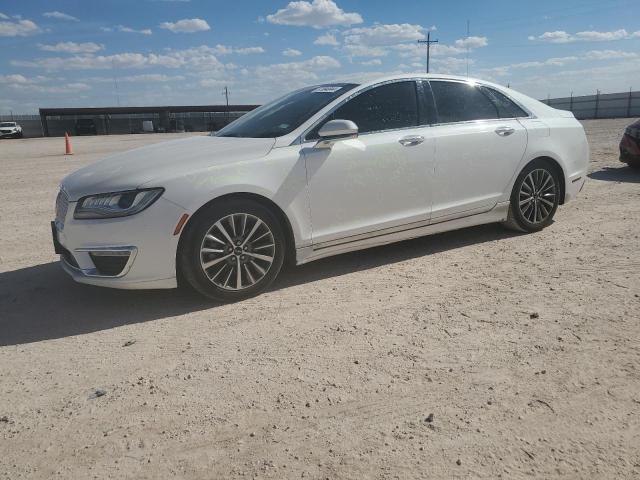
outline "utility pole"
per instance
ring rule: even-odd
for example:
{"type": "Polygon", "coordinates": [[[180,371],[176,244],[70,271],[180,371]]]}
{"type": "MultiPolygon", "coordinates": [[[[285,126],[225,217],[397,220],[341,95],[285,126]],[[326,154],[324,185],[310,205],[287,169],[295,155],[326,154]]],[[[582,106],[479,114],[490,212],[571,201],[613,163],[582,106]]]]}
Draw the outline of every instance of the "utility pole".
{"type": "Polygon", "coordinates": [[[467,20],[467,33],[466,38],[467,42],[466,49],[466,73],[467,79],[469,76],[469,45],[468,41],[470,33],[470,22],[471,21],[467,20]]]}
{"type": "Polygon", "coordinates": [[[227,86],[225,86],[223,92],[224,96],[225,94],[226,104],[226,124],[227,124],[231,123],[229,121],[230,116],[229,113],[229,92],[227,86]]]}
{"type": "Polygon", "coordinates": [[[427,36],[427,40],[418,40],[419,45],[420,44],[426,44],[427,46],[427,57],[426,72],[429,73],[430,71],[430,52],[431,44],[439,43],[438,42],[438,40],[431,40],[430,37],[430,32],[428,32],[427,36]]]}
{"type": "Polygon", "coordinates": [[[120,100],[118,88],[117,75],[114,61],[112,58],[112,66],[113,78],[115,90],[116,102],[118,107],[120,107],[120,100]]]}

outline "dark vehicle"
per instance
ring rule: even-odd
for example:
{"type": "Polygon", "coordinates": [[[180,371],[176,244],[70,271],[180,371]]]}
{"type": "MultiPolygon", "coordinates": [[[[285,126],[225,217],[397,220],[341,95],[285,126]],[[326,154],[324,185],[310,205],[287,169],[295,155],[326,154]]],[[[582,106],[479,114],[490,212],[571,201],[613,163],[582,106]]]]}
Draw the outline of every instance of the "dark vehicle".
{"type": "Polygon", "coordinates": [[[77,119],[75,126],[76,135],[97,135],[97,128],[95,123],[93,119],[77,119]]]}
{"type": "Polygon", "coordinates": [[[633,168],[640,168],[640,120],[639,120],[627,127],[620,143],[620,161],[627,164],[633,168]]]}

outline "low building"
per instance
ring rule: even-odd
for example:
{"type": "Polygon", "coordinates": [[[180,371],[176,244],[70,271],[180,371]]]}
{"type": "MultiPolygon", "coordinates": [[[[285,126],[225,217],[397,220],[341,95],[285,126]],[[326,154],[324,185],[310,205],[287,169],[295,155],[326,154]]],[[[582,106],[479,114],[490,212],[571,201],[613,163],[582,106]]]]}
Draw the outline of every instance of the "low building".
{"type": "Polygon", "coordinates": [[[210,131],[218,130],[230,122],[257,107],[257,105],[202,105],[198,106],[165,106],[143,107],[61,108],[39,108],[42,136],[63,136],[66,132],[72,135],[94,134],[99,135],[140,133],[157,132],[210,131]]]}

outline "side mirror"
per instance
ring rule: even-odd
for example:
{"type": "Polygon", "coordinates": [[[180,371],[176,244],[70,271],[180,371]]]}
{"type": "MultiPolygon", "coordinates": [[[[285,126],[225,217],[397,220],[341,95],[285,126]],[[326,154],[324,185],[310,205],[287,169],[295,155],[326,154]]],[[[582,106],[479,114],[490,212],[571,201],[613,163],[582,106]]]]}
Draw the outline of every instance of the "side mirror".
{"type": "Polygon", "coordinates": [[[340,140],[353,139],[358,137],[358,128],[354,121],[339,119],[329,121],[321,127],[318,133],[320,140],[317,145],[317,147],[324,148],[328,148],[336,141],[340,140]]]}

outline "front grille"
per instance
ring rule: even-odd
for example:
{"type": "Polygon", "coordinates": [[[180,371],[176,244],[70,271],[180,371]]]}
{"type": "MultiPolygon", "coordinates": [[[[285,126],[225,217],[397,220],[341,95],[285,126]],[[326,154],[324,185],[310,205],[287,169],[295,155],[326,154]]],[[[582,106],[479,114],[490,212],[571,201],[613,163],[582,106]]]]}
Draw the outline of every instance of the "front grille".
{"type": "Polygon", "coordinates": [[[104,276],[118,276],[124,269],[130,257],[130,252],[90,252],[89,254],[93,262],[98,273],[104,276]]]}
{"type": "Polygon", "coordinates": [[[57,196],[56,201],[55,212],[56,216],[55,219],[57,223],[61,225],[64,224],[65,219],[67,214],[68,206],[69,205],[68,198],[66,194],[63,190],[60,190],[57,196]]]}

